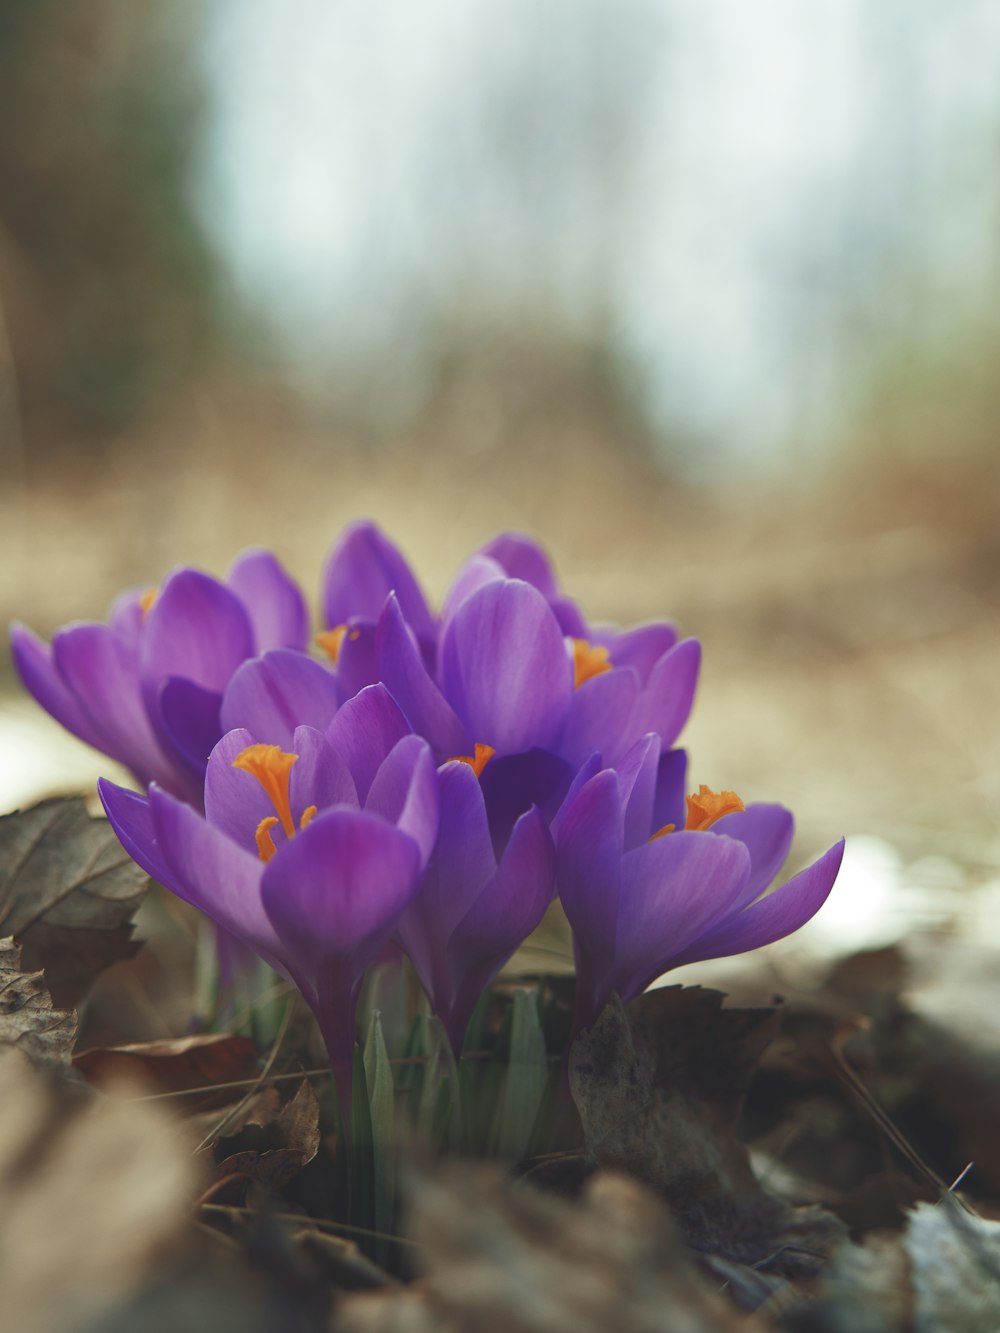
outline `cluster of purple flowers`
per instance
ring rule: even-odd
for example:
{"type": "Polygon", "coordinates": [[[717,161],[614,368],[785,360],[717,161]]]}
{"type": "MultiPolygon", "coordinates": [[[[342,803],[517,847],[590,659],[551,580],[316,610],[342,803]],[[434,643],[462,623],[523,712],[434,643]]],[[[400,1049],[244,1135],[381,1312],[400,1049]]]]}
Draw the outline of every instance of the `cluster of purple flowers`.
{"type": "Polygon", "coordinates": [[[435,616],[402,554],[375,526],[350,527],[329,557],[323,583],[323,628],[312,644],[303,594],[271,554],[260,551],[241,556],[224,583],[192,569],[178,569],[156,590],[128,594],[115,605],[107,624],[76,624],[57,632],[50,647],[21,626],[13,629],[13,655],[27,689],[67,729],[129,767],[147,793],[142,796],[102,779],[100,797],[123,846],[145,870],[294,982],[316,1014],[335,1068],[348,1069],[354,1045],[356,1004],[363,975],[391,940],[406,953],[457,1051],[479,996],[559,897],[573,931],[577,974],[576,1027],[590,1026],[614,992],[629,1000],[671,966],[758,948],[799,928],[824,902],[840,866],[842,842],[775,891],[767,892],[791,848],[793,817],[779,805],[744,805],[732,792],[686,794],[686,754],[673,746],[692,708],[700,649],[663,622],[620,631],[588,623],[575,603],[560,592],[545,552],[523,536],[502,535],[469,558],[435,616]]]}

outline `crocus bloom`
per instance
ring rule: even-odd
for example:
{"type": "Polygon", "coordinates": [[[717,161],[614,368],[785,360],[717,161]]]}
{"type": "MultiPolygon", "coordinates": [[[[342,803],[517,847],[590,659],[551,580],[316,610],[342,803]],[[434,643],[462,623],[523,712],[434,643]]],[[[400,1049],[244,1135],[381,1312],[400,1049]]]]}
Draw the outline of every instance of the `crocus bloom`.
{"type": "MultiPolygon", "coordinates": [[[[494,752],[480,743],[469,755],[456,754],[439,768],[441,819],[433,855],[394,937],[410,957],[435,1011],[442,1019],[457,1051],[477,998],[507,960],[540,921],[554,892],[554,849],[542,812],[532,806],[530,790],[518,794],[526,809],[515,812],[494,850],[481,780],[494,752]]],[[[274,652],[241,666],[223,697],[222,718],[245,725],[254,735],[294,749],[287,718],[296,711],[310,721],[330,715],[326,733],[334,748],[345,755],[361,783],[371,780],[364,768],[410,732],[410,724],[383,683],[367,687],[337,710],[332,676],[316,663],[298,654],[274,652]]],[[[457,735],[456,744],[461,749],[465,738],[457,735]]],[[[215,807],[206,804],[209,820],[215,807]]]]}
{"type": "Polygon", "coordinates": [[[624,630],[588,624],[577,604],[561,592],[545,550],[521,534],[505,532],[480,549],[459,575],[449,599],[453,605],[461,600],[462,592],[499,576],[527,581],[545,598],[567,639],[574,667],[574,693],[559,746],[559,753],[576,766],[596,751],[608,766],[614,766],[636,740],[648,732],[656,732],[665,750],[673,744],[687,720],[693,701],[700,663],[700,646],[695,639],[680,640],[675,627],[667,621],[650,622],[624,630]]]}
{"type": "Polygon", "coordinates": [[[259,549],[240,556],[224,583],[193,569],[179,568],[166,577],[160,589],[128,593],[115,603],[107,623],[75,623],[56,632],[49,647],[23,625],[12,630],[13,658],[24,683],[39,703],[73,734],[128,767],[144,787],[153,781],[181,798],[200,804],[207,757],[221,734],[220,709],[223,691],[241,663],[270,648],[304,649],[308,638],[308,613],[302,593],[272,555],[259,549]]]}
{"type": "Polygon", "coordinates": [[[700,663],[700,647],[695,640],[679,641],[674,626],[661,621],[624,631],[589,626],[575,603],[561,593],[547,555],[538,544],[517,533],[502,534],[477,551],[462,568],[447,595],[440,620],[435,618],[404,555],[374,525],[366,521],[349,527],[331,555],[324,576],[324,617],[329,629],[318,636],[343,680],[346,695],[379,678],[389,686],[416,730],[428,737],[442,760],[480,742],[502,756],[538,748],[563,759],[574,769],[595,750],[612,766],[640,736],[655,730],[665,748],[673,744],[690,714],[700,663]],[[486,594],[487,584],[508,584],[508,591],[486,594]]]}
{"type": "Polygon", "coordinates": [[[555,857],[551,837],[539,809],[533,808],[519,818],[498,861],[492,844],[484,799],[473,759],[444,764],[439,771],[441,818],[436,846],[420,886],[401,916],[397,936],[458,1053],[476,1001],[510,957],[539,923],[554,894],[555,857]]]}
{"type": "Polygon", "coordinates": [[[333,663],[343,697],[350,697],[378,679],[374,645],[376,624],[389,594],[393,593],[428,665],[433,670],[437,641],[438,626],[411,568],[399,549],[369,520],[348,526],[327,559],[322,581],[322,615],[325,628],[317,637],[317,643],[333,663]]]}
{"type": "Polygon", "coordinates": [[[786,859],[793,836],[793,815],[780,805],[754,804],[745,808],[733,793],[716,794],[705,788],[683,802],[685,758],[681,750],[662,755],[657,737],[649,735],[633,747],[617,771],[607,768],[589,777],[585,771],[560,815],[557,836],[558,891],[574,936],[577,982],[576,1028],[591,1026],[614,991],[627,1001],[668,970],[682,964],[749,951],[790,934],[817,913],[832,887],[843,856],[843,840],[774,892],[766,892],[786,859]]]}
{"type": "Polygon", "coordinates": [[[296,728],[291,750],[260,742],[248,731],[229,731],[214,748],[206,770],[204,815],[153,785],[146,799],[102,779],[99,789],[108,816],[126,850],[162,884],[198,908],[296,984],[318,1019],[343,1098],[349,1088],[357,995],[365,971],[392,934],[434,846],[438,821],[437,778],[428,746],[420,738],[406,733],[401,717],[394,729],[393,706],[378,685],[340,711],[329,737],[307,726],[296,728]]]}

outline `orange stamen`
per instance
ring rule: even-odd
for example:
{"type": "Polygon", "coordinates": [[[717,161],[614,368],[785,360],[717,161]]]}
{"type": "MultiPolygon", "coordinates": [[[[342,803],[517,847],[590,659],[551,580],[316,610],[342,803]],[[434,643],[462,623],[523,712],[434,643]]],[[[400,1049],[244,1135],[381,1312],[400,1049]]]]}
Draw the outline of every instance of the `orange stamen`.
{"type": "Polygon", "coordinates": [[[480,778],[486,765],[496,752],[495,748],[488,745],[476,742],[474,755],[455,756],[453,761],[467,764],[472,768],[478,778],[480,778]]]}
{"type": "MultiPolygon", "coordinates": [[[[686,831],[705,831],[725,815],[736,812],[742,812],[745,808],[743,801],[736,793],[728,790],[716,793],[702,783],[697,794],[686,797],[687,813],[685,827],[686,831]]],[[[653,841],[676,830],[675,824],[671,823],[665,825],[651,836],[649,840],[653,841]]]]}
{"type": "Polygon", "coordinates": [[[317,813],[317,805],[309,805],[303,812],[299,822],[299,829],[304,830],[317,813]]]}
{"type": "Polygon", "coordinates": [[[609,649],[601,645],[592,644],[583,638],[572,638],[575,687],[578,688],[591,679],[612,669],[612,665],[609,659],[609,649]]]}
{"type": "Polygon", "coordinates": [[[333,663],[337,663],[341,649],[342,643],[348,628],[345,623],[335,627],[316,634],[315,639],[316,644],[325,652],[333,663]]]}
{"type": "Polygon", "coordinates": [[[278,746],[258,743],[247,747],[236,756],[232,766],[255,777],[271,801],[286,835],[291,837],[296,830],[290,807],[289,780],[291,768],[298,759],[298,755],[284,752],[278,746]]]}
{"type": "Polygon", "coordinates": [[[155,587],[150,587],[141,594],[138,600],[141,609],[143,620],[148,615],[159,595],[159,589],[155,587]]]}
{"type": "Polygon", "coordinates": [[[744,803],[735,792],[727,790],[716,793],[702,783],[697,794],[686,797],[687,809],[686,830],[701,831],[707,829],[725,815],[736,812],[742,812],[745,808],[744,803]]]}
{"type": "Polygon", "coordinates": [[[260,859],[266,863],[274,856],[277,850],[270,831],[280,822],[276,816],[268,816],[261,820],[255,831],[255,839],[260,859]]]}

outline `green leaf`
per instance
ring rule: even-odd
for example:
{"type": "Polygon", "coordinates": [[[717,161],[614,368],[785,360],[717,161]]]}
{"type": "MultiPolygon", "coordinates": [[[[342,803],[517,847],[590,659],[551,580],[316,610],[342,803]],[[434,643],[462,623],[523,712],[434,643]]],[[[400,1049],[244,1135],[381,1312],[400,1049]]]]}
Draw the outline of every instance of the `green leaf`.
{"type": "Polygon", "coordinates": [[[393,1233],[395,1222],[396,1169],[395,1147],[395,1094],[393,1074],[382,1029],[380,1011],[374,1010],[371,1016],[364,1053],[365,1079],[368,1091],[372,1150],[374,1229],[381,1234],[375,1239],[375,1260],[386,1266],[391,1245],[387,1237],[393,1233]]]}
{"type": "MultiPolygon", "coordinates": [[[[353,1223],[371,1231],[374,1224],[374,1185],[372,1164],[373,1132],[365,1065],[360,1049],[356,1045],[354,1051],[351,1115],[351,1132],[349,1178],[350,1212],[353,1223]]],[[[362,1248],[368,1248],[362,1240],[362,1248]]]]}
{"type": "Polygon", "coordinates": [[[458,1072],[451,1046],[443,1026],[437,1017],[431,1017],[426,1023],[425,1030],[429,1048],[417,1112],[416,1125],[418,1134],[434,1148],[451,1146],[460,1142],[461,1124],[458,1072]]]}
{"type": "Polygon", "coordinates": [[[506,1161],[517,1161],[526,1154],[539,1113],[545,1098],[548,1079],[547,1052],[539,1018],[535,992],[527,990],[517,990],[513,997],[509,1060],[502,1098],[497,1109],[492,1138],[495,1155],[506,1161]]]}

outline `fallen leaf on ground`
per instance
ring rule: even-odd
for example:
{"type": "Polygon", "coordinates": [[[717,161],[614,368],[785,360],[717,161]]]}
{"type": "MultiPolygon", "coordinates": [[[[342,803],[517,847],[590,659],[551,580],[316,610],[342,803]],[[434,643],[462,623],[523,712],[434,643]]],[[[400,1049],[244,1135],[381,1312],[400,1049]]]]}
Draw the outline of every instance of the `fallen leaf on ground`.
{"type": "Polygon", "coordinates": [[[700,1250],[790,1276],[815,1270],[846,1232],[840,1221],[820,1208],[792,1208],[762,1189],[751,1168],[747,1151],[735,1134],[746,1090],[760,1055],[777,1030],[780,1015],[776,1009],[722,1009],[722,993],[695,987],[666,987],[639,996],[625,1008],[615,996],[593,1028],[578,1035],[570,1055],[570,1085],[583,1124],[588,1154],[600,1166],[624,1170],[649,1184],[668,1201],[689,1243],[700,1250]]]}
{"type": "Polygon", "coordinates": [[[320,1106],[308,1080],[303,1080],[293,1097],[283,1104],[275,1088],[269,1089],[254,1101],[252,1112],[239,1122],[239,1131],[234,1133],[232,1122],[216,1147],[216,1156],[222,1156],[215,1170],[214,1180],[221,1182],[233,1177],[245,1178],[272,1191],[280,1190],[294,1178],[302,1168],[317,1155],[320,1145],[320,1106]]]}
{"type": "Polygon", "coordinates": [[[76,1333],[140,1288],[182,1230],[196,1184],[197,1168],[170,1120],[156,1107],[108,1098],[97,1103],[59,1093],[20,1050],[0,1047],[0,1289],[3,1293],[4,1326],[21,1333],[76,1333]]]}
{"type": "Polygon", "coordinates": [[[699,1274],[677,1229],[660,1202],[638,1182],[614,1173],[598,1173],[588,1182],[580,1199],[570,1204],[523,1185],[510,1185],[489,1169],[439,1164],[410,1180],[407,1232],[420,1243],[419,1261],[427,1274],[421,1283],[399,1292],[374,1292],[342,1298],[335,1327],[343,1333],[558,1333],[602,1333],[613,1329],[641,1333],[752,1333],[763,1326],[732,1309],[699,1274]]]}
{"type": "MultiPolygon", "coordinates": [[[[93,1086],[102,1087],[111,1081],[128,1077],[147,1082],[162,1091],[177,1091],[193,1089],[212,1089],[221,1084],[252,1080],[259,1071],[259,1059],[256,1045],[250,1038],[226,1034],[198,1034],[182,1038],[166,1039],[109,1047],[99,1047],[80,1052],[74,1058],[74,1066],[93,1086]]],[[[246,1088],[228,1089],[228,1099],[235,1100],[242,1096],[246,1088]]]]}
{"type": "Polygon", "coordinates": [[[22,951],[12,938],[0,939],[0,1047],[15,1047],[25,1053],[33,1065],[53,1070],[68,1070],[77,1032],[77,1017],[74,1011],[55,1008],[41,971],[26,972],[21,969],[22,951]]]}
{"type": "Polygon", "coordinates": [[[149,879],[124,851],[106,819],[90,817],[82,797],[47,800],[28,809],[0,817],[0,933],[14,936],[24,947],[24,965],[29,969],[45,969],[47,984],[57,1006],[73,1005],[81,999],[98,974],[112,963],[133,956],[139,946],[132,939],[132,919],[146,891],[149,879]]]}

